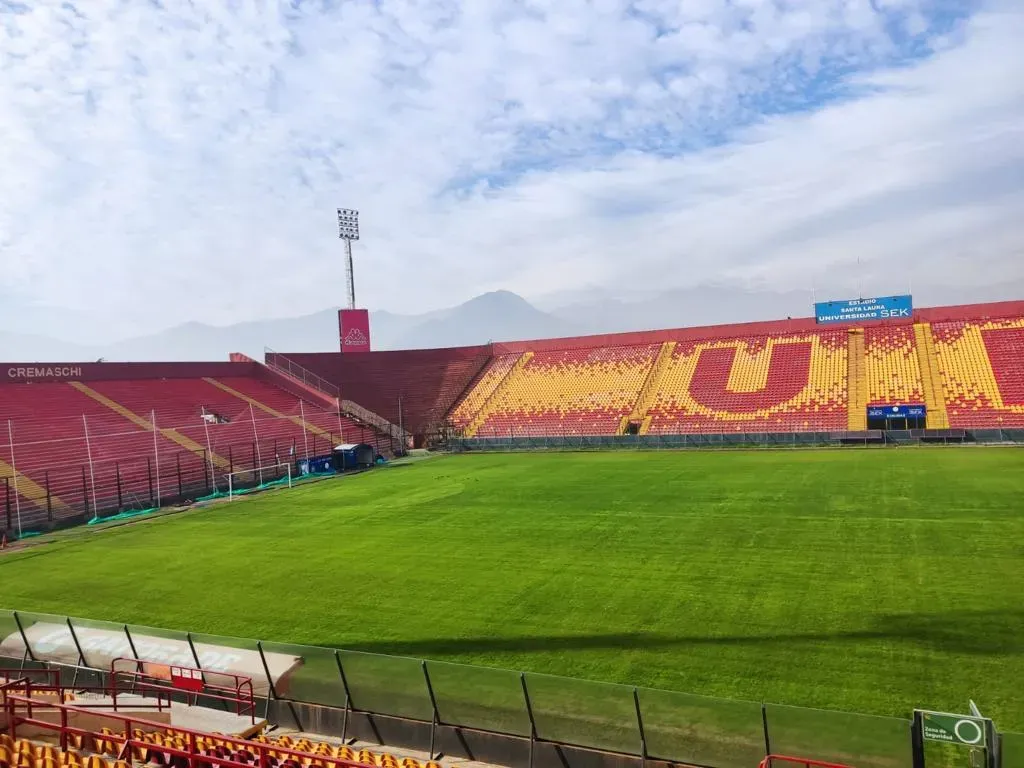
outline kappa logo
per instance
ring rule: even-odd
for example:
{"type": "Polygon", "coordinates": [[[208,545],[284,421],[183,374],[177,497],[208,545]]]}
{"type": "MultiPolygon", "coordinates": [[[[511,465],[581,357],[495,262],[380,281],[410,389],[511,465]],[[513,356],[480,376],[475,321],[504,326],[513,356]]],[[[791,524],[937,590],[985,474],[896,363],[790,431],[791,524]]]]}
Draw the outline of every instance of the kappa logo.
{"type": "Polygon", "coordinates": [[[344,346],[364,346],[368,345],[369,341],[366,335],[358,328],[351,328],[345,336],[343,342],[344,346]]]}

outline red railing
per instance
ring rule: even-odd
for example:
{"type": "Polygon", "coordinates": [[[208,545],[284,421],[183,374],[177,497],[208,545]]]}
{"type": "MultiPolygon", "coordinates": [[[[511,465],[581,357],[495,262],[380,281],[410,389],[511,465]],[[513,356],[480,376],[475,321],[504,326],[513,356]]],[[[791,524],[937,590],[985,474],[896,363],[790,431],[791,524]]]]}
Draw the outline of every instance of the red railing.
{"type": "Polygon", "coordinates": [[[759,768],[772,768],[772,761],[780,761],[805,766],[805,768],[851,768],[849,766],[842,764],[790,756],[772,754],[765,757],[759,764],[759,768]]]}
{"type": "Polygon", "coordinates": [[[150,692],[155,692],[158,700],[165,694],[169,703],[173,693],[185,693],[188,705],[194,705],[200,697],[224,702],[233,706],[235,714],[240,716],[247,715],[255,722],[255,699],[251,677],[218,671],[202,670],[197,668],[143,661],[132,658],[120,657],[111,660],[110,683],[110,693],[116,711],[120,680],[131,682],[127,692],[145,696],[150,692]],[[136,669],[118,669],[118,663],[131,665],[136,669]],[[218,679],[229,684],[217,684],[218,679]]]}
{"type": "MultiPolygon", "coordinates": [[[[4,702],[8,691],[23,691],[29,702],[28,713],[31,717],[33,709],[47,710],[65,702],[69,691],[94,693],[107,696],[111,693],[107,686],[77,685],[72,689],[59,682],[59,670],[25,670],[37,672],[44,671],[57,673],[57,684],[35,683],[27,678],[13,679],[8,677],[7,681],[0,685],[0,706],[4,702]],[[45,698],[34,698],[45,694],[54,694],[54,702],[49,701],[45,698]]],[[[131,705],[133,709],[154,709],[160,712],[171,708],[172,699],[158,696],[155,704],[135,702],[131,705]]],[[[111,702],[103,701],[92,703],[80,702],[77,706],[84,710],[111,709],[117,713],[116,695],[111,702]]],[[[7,670],[9,676],[11,671],[7,670]]]]}
{"type": "MultiPolygon", "coordinates": [[[[143,751],[162,754],[167,758],[185,758],[189,768],[201,768],[212,765],[228,768],[274,768],[281,765],[298,768],[313,759],[324,768],[367,768],[359,763],[326,755],[308,753],[273,744],[171,726],[137,717],[64,704],[42,705],[28,697],[7,693],[4,705],[8,722],[8,731],[12,738],[17,738],[17,729],[21,724],[58,732],[61,750],[67,750],[71,736],[80,737],[85,745],[89,738],[96,746],[109,742],[117,746],[117,760],[126,759],[143,751]],[[68,714],[87,713],[94,719],[104,719],[112,723],[111,734],[70,725],[68,714]],[[184,748],[147,741],[134,735],[136,731],[166,734],[168,727],[184,744],[184,748]],[[61,713],[58,722],[32,717],[32,709],[41,707],[61,713]],[[226,755],[217,753],[217,747],[227,751],[226,755]],[[201,741],[211,746],[200,746],[201,741]]],[[[170,764],[171,760],[165,759],[163,764],[170,764]]]]}
{"type": "Polygon", "coordinates": [[[31,680],[35,677],[39,677],[43,680],[42,685],[51,687],[55,689],[60,687],[61,683],[61,674],[59,669],[49,668],[27,669],[14,669],[0,668],[0,683],[8,683],[14,681],[31,680]]]}

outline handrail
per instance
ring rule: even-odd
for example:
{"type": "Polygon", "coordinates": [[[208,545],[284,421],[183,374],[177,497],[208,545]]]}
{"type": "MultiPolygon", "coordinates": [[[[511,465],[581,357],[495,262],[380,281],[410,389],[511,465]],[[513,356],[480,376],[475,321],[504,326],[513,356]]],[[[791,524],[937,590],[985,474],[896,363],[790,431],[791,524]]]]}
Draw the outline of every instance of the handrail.
{"type": "Polygon", "coordinates": [[[776,754],[769,754],[759,763],[759,768],[771,768],[771,761],[777,760],[799,764],[809,768],[813,766],[816,768],[851,768],[844,764],[776,754]]]}
{"type": "Polygon", "coordinates": [[[273,350],[268,347],[264,347],[264,361],[266,365],[332,397],[338,399],[341,395],[339,387],[300,365],[286,356],[273,350]],[[282,359],[286,365],[281,365],[282,359]]]}
{"type": "Polygon", "coordinates": [[[186,694],[190,703],[199,697],[232,703],[238,716],[249,714],[255,723],[255,700],[251,677],[231,673],[156,662],[151,662],[129,657],[118,657],[111,660],[110,669],[110,693],[116,711],[119,679],[126,678],[132,682],[131,691],[156,691],[158,701],[161,693],[166,693],[169,702],[172,693],[186,694]],[[163,678],[145,672],[147,667],[166,667],[170,680],[169,684],[164,683],[163,678]],[[177,675],[178,679],[187,678],[198,681],[199,685],[186,687],[175,685],[175,671],[190,673],[186,675],[177,675]],[[226,678],[233,682],[233,686],[219,685],[208,680],[208,676],[226,678]],[[128,669],[118,669],[118,662],[128,662],[136,667],[135,671],[128,669]]]}
{"type": "MultiPolygon", "coordinates": [[[[270,754],[292,756],[300,766],[311,754],[279,745],[181,727],[172,726],[175,734],[186,738],[188,749],[184,750],[164,744],[158,744],[135,738],[132,734],[134,725],[162,733],[168,728],[168,724],[126,715],[92,710],[73,705],[62,704],[49,707],[61,711],[60,723],[31,717],[31,708],[39,705],[24,697],[8,694],[5,705],[8,717],[9,732],[15,738],[17,726],[22,724],[60,732],[61,749],[67,749],[67,736],[72,734],[100,741],[110,741],[121,745],[120,755],[124,755],[134,749],[163,753],[167,755],[186,758],[193,767],[201,762],[235,768],[253,768],[252,763],[201,752],[198,743],[200,739],[234,745],[237,751],[246,751],[256,756],[259,768],[270,768],[270,754]],[[106,733],[93,731],[68,724],[68,713],[90,714],[93,718],[108,719],[123,727],[123,733],[106,733]],[[25,717],[17,714],[16,704],[24,704],[29,714],[25,717]]],[[[322,764],[344,768],[366,768],[359,763],[330,756],[317,754],[315,759],[322,764]]]]}
{"type": "Polygon", "coordinates": [[[394,438],[406,439],[409,434],[378,414],[350,400],[342,399],[340,387],[316,374],[282,354],[268,347],[264,347],[264,364],[275,371],[289,377],[306,386],[317,390],[323,394],[335,398],[342,412],[359,420],[394,438]]]}

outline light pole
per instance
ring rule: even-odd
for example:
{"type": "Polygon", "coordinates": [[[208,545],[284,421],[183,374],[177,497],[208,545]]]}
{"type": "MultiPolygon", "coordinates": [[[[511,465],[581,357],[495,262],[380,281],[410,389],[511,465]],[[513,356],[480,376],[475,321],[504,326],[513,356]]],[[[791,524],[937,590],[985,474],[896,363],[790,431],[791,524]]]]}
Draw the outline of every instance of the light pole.
{"type": "Polygon", "coordinates": [[[352,251],[352,242],[359,239],[358,210],[337,208],[339,238],[345,242],[346,262],[346,273],[348,300],[348,309],[355,309],[354,269],[352,251]]]}

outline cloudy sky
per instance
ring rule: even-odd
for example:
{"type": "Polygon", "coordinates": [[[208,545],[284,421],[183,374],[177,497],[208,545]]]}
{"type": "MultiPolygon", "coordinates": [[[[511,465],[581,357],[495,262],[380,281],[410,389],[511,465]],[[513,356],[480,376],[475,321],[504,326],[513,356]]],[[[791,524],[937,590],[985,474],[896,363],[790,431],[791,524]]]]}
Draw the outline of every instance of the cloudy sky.
{"type": "Polygon", "coordinates": [[[453,0],[265,0],[0,0],[0,313],[10,321],[28,308],[62,307],[148,330],[191,319],[217,323],[301,314],[342,302],[345,282],[333,208],[359,207],[364,238],[356,247],[359,304],[411,313],[449,305],[503,287],[532,299],[581,288],[682,287],[715,280],[785,289],[856,274],[871,295],[905,288],[912,276],[950,284],[987,285],[1024,276],[1024,3],[1017,0],[453,0]]]}

